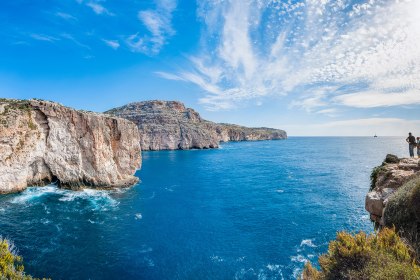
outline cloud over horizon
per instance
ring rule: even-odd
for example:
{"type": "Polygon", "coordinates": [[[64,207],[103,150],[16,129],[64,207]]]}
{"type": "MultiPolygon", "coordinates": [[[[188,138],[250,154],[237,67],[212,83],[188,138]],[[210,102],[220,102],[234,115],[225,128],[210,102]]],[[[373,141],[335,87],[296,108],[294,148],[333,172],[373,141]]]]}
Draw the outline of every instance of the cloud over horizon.
{"type": "Polygon", "coordinates": [[[331,112],[332,107],[343,106],[366,108],[420,104],[420,12],[420,1],[367,0],[362,3],[348,0],[325,0],[275,1],[232,0],[228,1],[203,1],[199,3],[198,16],[205,26],[203,36],[202,51],[189,56],[189,63],[192,69],[171,73],[158,73],[161,77],[196,84],[205,94],[200,101],[210,109],[215,110],[233,108],[237,102],[275,95],[290,95],[294,97],[293,106],[302,108],[308,111],[331,112]]]}

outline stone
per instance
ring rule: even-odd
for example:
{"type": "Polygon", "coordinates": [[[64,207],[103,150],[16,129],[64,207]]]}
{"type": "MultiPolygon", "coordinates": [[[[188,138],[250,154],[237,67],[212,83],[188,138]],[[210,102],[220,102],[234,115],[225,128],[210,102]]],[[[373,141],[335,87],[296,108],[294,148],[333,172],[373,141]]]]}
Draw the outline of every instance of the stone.
{"type": "Polygon", "coordinates": [[[286,139],[287,135],[285,131],[277,129],[263,128],[249,128],[241,126],[229,124],[219,124],[202,119],[200,115],[194,110],[190,108],[186,108],[183,103],[175,101],[163,101],[156,100],[131,103],[124,106],[106,111],[105,113],[127,119],[136,123],[140,131],[140,141],[142,150],[165,150],[188,149],[199,149],[218,148],[220,142],[235,141],[246,141],[265,140],[286,139]]]}
{"type": "Polygon", "coordinates": [[[0,193],[8,193],[21,191],[30,186],[42,186],[52,182],[57,182],[60,187],[74,189],[78,189],[86,187],[95,188],[109,188],[131,186],[139,180],[134,175],[135,171],[141,167],[141,150],[138,142],[139,134],[136,125],[124,119],[96,113],[77,111],[53,102],[34,100],[22,100],[0,99],[0,193]]]}
{"type": "Polygon", "coordinates": [[[376,178],[374,187],[371,192],[368,193],[365,200],[365,208],[371,215],[371,220],[377,222],[381,225],[384,225],[383,214],[389,201],[399,188],[412,179],[420,175],[420,165],[419,167],[420,160],[417,158],[405,158],[399,159],[398,157],[388,154],[376,174],[376,178]]]}
{"type": "Polygon", "coordinates": [[[378,217],[380,217],[382,216],[383,208],[383,200],[381,196],[378,192],[373,191],[368,193],[365,200],[365,208],[369,213],[378,217]]]}

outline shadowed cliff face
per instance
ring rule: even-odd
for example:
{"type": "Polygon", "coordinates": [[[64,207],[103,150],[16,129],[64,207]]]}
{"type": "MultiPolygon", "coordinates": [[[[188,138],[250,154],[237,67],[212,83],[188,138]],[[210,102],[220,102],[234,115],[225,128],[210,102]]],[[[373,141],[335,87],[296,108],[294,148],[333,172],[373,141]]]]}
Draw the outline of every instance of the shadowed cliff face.
{"type": "Polygon", "coordinates": [[[218,148],[220,142],[233,141],[243,141],[266,140],[283,139],[287,138],[286,132],[282,130],[263,128],[250,128],[228,124],[219,124],[204,120],[200,116],[197,112],[190,108],[186,108],[181,102],[171,101],[147,101],[141,102],[131,103],[122,107],[109,110],[105,113],[128,119],[136,123],[140,131],[140,141],[142,150],[156,150],[197,149],[218,148]]]}
{"type": "Polygon", "coordinates": [[[24,190],[27,186],[42,185],[57,181],[61,187],[75,189],[86,187],[103,188],[122,187],[132,185],[138,181],[134,174],[141,164],[141,151],[138,141],[139,135],[137,127],[129,121],[100,114],[77,111],[52,102],[33,100],[27,101],[2,99],[0,105],[0,193],[8,193],[24,190]]]}

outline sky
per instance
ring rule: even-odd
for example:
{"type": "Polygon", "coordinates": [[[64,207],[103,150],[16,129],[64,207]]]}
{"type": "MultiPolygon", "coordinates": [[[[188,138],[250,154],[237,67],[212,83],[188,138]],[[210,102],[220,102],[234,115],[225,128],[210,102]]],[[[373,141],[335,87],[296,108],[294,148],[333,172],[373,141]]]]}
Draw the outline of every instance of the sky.
{"type": "Polygon", "coordinates": [[[217,122],[227,122],[250,126],[263,126],[284,129],[293,136],[404,136],[410,131],[420,136],[420,0],[142,0],[15,0],[0,2],[0,97],[25,99],[38,98],[55,101],[74,108],[100,112],[132,102],[147,100],[178,100],[195,109],[205,118],[217,122]]]}

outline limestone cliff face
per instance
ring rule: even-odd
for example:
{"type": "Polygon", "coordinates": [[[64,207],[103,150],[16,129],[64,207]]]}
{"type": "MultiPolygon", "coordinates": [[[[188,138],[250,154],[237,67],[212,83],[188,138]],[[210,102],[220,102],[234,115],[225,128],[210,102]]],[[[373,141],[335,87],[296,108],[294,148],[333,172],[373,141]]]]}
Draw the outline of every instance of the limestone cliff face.
{"type": "Polygon", "coordinates": [[[155,150],[196,149],[218,148],[220,142],[233,141],[240,141],[263,140],[286,139],[287,135],[285,131],[281,130],[265,128],[249,128],[235,125],[225,124],[219,124],[204,120],[200,116],[197,112],[190,108],[186,108],[181,102],[171,101],[146,101],[142,102],[131,103],[122,107],[109,110],[105,113],[128,119],[136,123],[140,131],[140,141],[142,150],[155,150]]]}
{"type": "Polygon", "coordinates": [[[139,134],[137,127],[127,120],[99,114],[77,111],[52,102],[33,100],[28,101],[1,99],[0,104],[0,193],[8,193],[24,190],[27,186],[42,185],[57,181],[60,187],[75,189],[86,187],[107,188],[129,186],[139,181],[134,174],[141,164],[141,150],[138,142],[139,134]]]}

